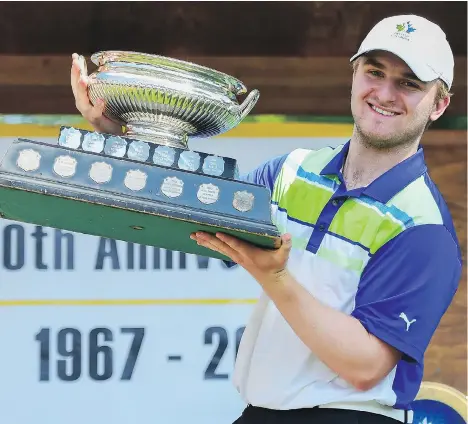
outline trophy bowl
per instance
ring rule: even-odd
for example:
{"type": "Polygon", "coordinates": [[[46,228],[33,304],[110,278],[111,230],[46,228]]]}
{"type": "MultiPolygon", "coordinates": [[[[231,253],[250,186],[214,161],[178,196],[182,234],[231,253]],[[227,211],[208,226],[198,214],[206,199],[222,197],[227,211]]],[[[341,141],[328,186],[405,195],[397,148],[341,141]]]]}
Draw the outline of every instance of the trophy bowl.
{"type": "Polygon", "coordinates": [[[105,101],[104,114],[110,119],[125,123],[126,129],[125,136],[131,138],[163,145],[187,149],[188,139],[215,136],[230,130],[239,124],[254,107],[259,97],[259,91],[255,89],[250,92],[241,105],[236,97],[247,92],[246,86],[236,78],[215,70],[189,62],[162,56],[126,51],[100,51],[91,56],[91,61],[99,67],[89,76],[88,91],[90,100],[94,105],[99,98],[105,101]]]}

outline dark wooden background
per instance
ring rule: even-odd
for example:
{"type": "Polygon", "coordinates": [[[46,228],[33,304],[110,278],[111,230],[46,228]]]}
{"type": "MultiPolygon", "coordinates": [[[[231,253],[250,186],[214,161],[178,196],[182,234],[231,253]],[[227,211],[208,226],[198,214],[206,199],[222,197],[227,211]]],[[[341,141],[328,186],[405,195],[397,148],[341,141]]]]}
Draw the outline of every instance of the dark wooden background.
{"type": "MultiPolygon", "coordinates": [[[[241,79],[248,87],[261,89],[261,99],[252,113],[267,114],[322,116],[350,116],[349,101],[351,82],[350,56],[355,52],[364,36],[377,21],[389,15],[408,13],[420,14],[438,23],[445,31],[456,58],[454,93],[447,117],[467,116],[466,70],[467,36],[467,2],[281,2],[0,2],[0,114],[21,113],[59,114],[76,113],[69,82],[70,54],[77,52],[89,57],[93,52],[110,49],[140,51],[186,59],[224,71],[241,79]]],[[[467,186],[466,131],[439,131],[432,129],[424,137],[427,159],[432,176],[449,203],[466,259],[466,192],[467,186]]],[[[425,379],[446,383],[466,393],[467,385],[466,267],[458,294],[436,333],[426,356],[425,379]]]]}
{"type": "Polygon", "coordinates": [[[139,51],[176,57],[216,68],[239,78],[250,88],[260,89],[261,97],[254,110],[256,114],[331,115],[349,115],[350,68],[349,59],[357,49],[362,39],[374,24],[389,14],[411,13],[420,14],[440,24],[446,32],[456,57],[454,96],[447,116],[466,115],[466,2],[293,2],[118,2],[0,2],[0,113],[76,113],[69,83],[70,56],[75,51],[88,57],[96,51],[110,49],[139,51]]]}

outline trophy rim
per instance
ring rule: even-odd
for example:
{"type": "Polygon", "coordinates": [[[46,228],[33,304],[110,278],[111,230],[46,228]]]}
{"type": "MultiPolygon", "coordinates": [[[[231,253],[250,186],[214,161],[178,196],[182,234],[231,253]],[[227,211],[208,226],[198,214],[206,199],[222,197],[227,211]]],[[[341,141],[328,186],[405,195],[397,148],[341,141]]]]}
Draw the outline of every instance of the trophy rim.
{"type": "Polygon", "coordinates": [[[91,61],[98,67],[110,62],[122,62],[148,65],[161,66],[173,69],[175,67],[187,72],[195,72],[203,77],[214,78],[224,84],[228,84],[230,89],[237,95],[244,94],[247,92],[247,88],[243,82],[232,76],[217,70],[192,62],[165,56],[139,52],[134,51],[112,50],[104,50],[91,54],[91,61]]]}

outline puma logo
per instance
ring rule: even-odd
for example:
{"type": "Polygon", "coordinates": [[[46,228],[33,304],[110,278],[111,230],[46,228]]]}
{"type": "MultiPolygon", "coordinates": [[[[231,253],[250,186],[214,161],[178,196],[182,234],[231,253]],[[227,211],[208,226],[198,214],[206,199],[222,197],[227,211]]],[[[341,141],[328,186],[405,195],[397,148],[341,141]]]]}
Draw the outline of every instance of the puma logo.
{"type": "Polygon", "coordinates": [[[410,321],[409,320],[405,313],[402,312],[399,316],[401,318],[405,321],[406,325],[406,331],[409,331],[410,325],[417,321],[414,319],[410,321]]]}

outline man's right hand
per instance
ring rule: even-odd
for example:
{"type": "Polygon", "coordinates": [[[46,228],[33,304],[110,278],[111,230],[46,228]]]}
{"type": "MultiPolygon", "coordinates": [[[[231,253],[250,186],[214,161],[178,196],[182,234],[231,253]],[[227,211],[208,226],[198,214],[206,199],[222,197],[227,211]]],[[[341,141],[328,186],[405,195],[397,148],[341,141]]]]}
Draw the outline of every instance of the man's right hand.
{"type": "Polygon", "coordinates": [[[78,110],[87,121],[91,124],[95,131],[100,132],[118,135],[122,135],[122,129],[123,123],[111,120],[103,114],[104,108],[104,102],[101,98],[94,106],[91,102],[88,95],[88,75],[85,60],[75,53],[72,55],[71,78],[71,85],[75,99],[75,103],[78,110]]]}

